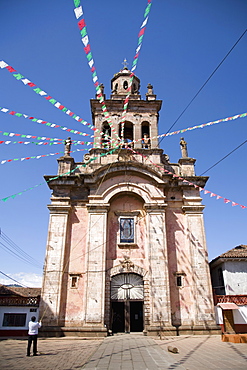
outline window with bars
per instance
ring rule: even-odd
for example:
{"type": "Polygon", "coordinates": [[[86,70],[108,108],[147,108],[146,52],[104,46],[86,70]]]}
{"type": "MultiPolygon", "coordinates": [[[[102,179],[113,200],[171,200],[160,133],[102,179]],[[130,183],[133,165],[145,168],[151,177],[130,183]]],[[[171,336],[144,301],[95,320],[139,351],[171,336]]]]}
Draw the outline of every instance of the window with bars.
{"type": "Polygon", "coordinates": [[[3,322],[3,326],[8,327],[21,327],[25,326],[26,322],[26,314],[22,313],[14,313],[8,314],[10,313],[5,313],[4,315],[3,322]]]}

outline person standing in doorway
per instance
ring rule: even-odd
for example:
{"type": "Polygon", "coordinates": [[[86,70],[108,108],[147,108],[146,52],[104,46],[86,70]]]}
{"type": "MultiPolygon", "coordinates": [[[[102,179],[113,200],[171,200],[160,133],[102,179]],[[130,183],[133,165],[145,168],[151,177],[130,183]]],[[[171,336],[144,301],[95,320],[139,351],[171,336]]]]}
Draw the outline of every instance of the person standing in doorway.
{"type": "Polygon", "coordinates": [[[32,343],[33,341],[33,356],[37,356],[37,347],[38,329],[42,326],[41,321],[39,322],[36,321],[36,317],[34,316],[32,316],[30,322],[29,320],[28,341],[27,352],[27,356],[30,356],[30,352],[32,343]]]}

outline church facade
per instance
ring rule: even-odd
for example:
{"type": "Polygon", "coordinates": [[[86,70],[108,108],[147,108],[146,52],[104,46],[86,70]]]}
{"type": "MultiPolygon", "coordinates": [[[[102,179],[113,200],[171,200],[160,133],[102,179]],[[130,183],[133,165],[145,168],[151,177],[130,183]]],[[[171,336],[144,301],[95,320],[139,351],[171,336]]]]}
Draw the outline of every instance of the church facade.
{"type": "MultiPolygon", "coordinates": [[[[111,79],[112,93],[109,99],[104,99],[111,123],[107,119],[97,98],[91,100],[92,121],[95,127],[94,146],[79,164],[70,155],[71,140],[67,141],[64,156],[58,159],[58,177],[50,176],[45,177],[52,192],[51,203],[48,207],[50,216],[41,300],[41,314],[43,322],[43,332],[49,335],[105,336],[112,332],[142,332],[147,335],[162,333],[169,335],[176,333],[202,333],[217,332],[214,310],[205,236],[202,201],[198,187],[204,187],[208,177],[196,177],[194,169],[195,159],[188,157],[186,141],[180,140],[182,155],[177,163],[170,163],[169,158],[158,145],[158,120],[162,101],[156,99],[153,88],[149,83],[145,101],[140,97],[140,80],[135,75],[131,85],[131,72],[125,67],[111,79]],[[124,102],[129,85],[132,90],[123,128],[120,124],[124,102]],[[123,140],[119,143],[118,138],[123,133],[123,140]]],[[[100,92],[104,95],[103,85],[100,92]]]]}

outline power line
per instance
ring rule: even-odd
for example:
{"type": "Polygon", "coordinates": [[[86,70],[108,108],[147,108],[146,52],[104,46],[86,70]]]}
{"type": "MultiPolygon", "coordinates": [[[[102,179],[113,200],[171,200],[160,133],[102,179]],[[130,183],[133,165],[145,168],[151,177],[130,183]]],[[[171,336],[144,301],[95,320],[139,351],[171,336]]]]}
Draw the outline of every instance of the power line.
{"type": "Polygon", "coordinates": [[[211,169],[217,165],[229,156],[243,145],[247,142],[247,140],[246,140],[238,146],[222,158],[213,165],[210,167],[205,171],[201,174],[198,176],[202,176],[203,175],[211,169]]]}
{"type": "Polygon", "coordinates": [[[0,230],[0,240],[2,239],[3,242],[0,241],[0,247],[4,248],[7,252],[11,254],[17,258],[23,261],[39,268],[42,268],[42,264],[34,259],[33,257],[28,254],[23,250],[15,243],[4,233],[3,233],[1,229],[0,230]]]}
{"type": "Polygon", "coordinates": [[[1,274],[10,279],[14,281],[20,285],[25,286],[23,287],[30,288],[28,287],[27,286],[12,278],[6,274],[1,271],[0,272],[1,274]]]}
{"type": "MultiPolygon", "coordinates": [[[[183,110],[175,121],[171,126],[166,133],[167,134],[174,126],[181,117],[189,107],[198,95],[209,81],[213,76],[215,73],[223,63],[225,60],[236,46],[245,34],[247,31],[247,29],[245,29],[245,30],[239,38],[232,47],[221,61],[208,78],[197,92],[191,100],[187,105],[184,110],[183,110]]],[[[165,136],[159,141],[159,145],[161,143],[165,136]]]]}
{"type": "Polygon", "coordinates": [[[20,256],[9,248],[2,243],[0,241],[0,247],[2,247],[12,255],[22,261],[26,263],[28,263],[32,265],[34,264],[20,256]]]}

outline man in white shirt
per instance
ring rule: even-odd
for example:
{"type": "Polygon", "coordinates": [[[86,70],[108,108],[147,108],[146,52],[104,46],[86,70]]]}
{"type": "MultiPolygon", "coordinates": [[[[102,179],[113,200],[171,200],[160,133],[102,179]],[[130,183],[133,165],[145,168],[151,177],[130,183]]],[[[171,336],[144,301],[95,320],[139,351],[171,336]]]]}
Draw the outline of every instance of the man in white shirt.
{"type": "Polygon", "coordinates": [[[36,317],[32,315],[31,320],[32,321],[29,321],[28,340],[27,352],[27,356],[30,356],[30,351],[32,343],[33,341],[33,356],[37,356],[37,344],[38,330],[41,326],[41,321],[39,322],[36,321],[36,317]]]}

